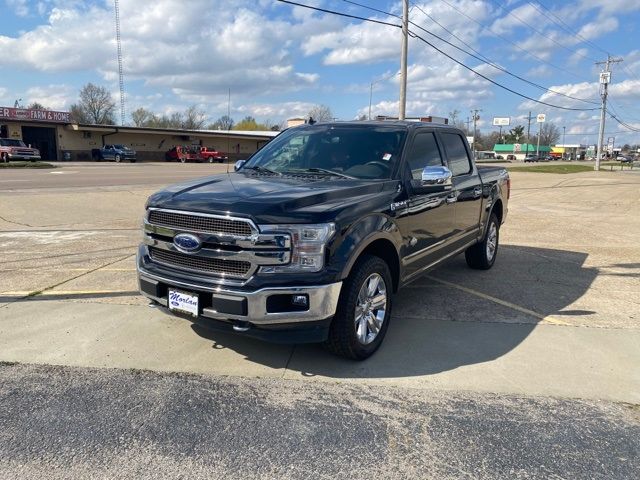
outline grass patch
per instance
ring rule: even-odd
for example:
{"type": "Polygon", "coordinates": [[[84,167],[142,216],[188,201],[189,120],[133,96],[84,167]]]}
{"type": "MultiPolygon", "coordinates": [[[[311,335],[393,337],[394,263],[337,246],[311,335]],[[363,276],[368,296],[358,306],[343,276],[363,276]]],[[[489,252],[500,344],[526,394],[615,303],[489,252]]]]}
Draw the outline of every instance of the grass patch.
{"type": "Polygon", "coordinates": [[[55,166],[49,163],[36,161],[37,162],[25,161],[20,161],[16,162],[0,163],[0,169],[3,168],[56,168],[55,166]]]}
{"type": "Polygon", "coordinates": [[[521,172],[550,173],[563,174],[567,174],[591,171],[594,171],[593,166],[583,165],[562,164],[558,165],[538,165],[534,166],[512,167],[507,167],[508,171],[521,172]]]}

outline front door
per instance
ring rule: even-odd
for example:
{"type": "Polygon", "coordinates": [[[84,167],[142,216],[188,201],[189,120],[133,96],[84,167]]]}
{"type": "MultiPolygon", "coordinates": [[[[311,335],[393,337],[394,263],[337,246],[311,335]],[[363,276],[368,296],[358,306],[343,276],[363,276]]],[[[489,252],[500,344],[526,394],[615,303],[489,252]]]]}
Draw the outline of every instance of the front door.
{"type": "Polygon", "coordinates": [[[403,216],[398,220],[404,240],[403,262],[406,276],[409,277],[418,273],[436,260],[444,247],[453,229],[454,205],[447,200],[452,191],[447,191],[431,193],[419,193],[412,191],[411,183],[417,184],[421,182],[423,169],[427,166],[444,166],[443,157],[434,132],[427,130],[423,130],[416,133],[411,143],[406,157],[404,177],[408,192],[408,197],[406,205],[403,210],[403,216]]]}

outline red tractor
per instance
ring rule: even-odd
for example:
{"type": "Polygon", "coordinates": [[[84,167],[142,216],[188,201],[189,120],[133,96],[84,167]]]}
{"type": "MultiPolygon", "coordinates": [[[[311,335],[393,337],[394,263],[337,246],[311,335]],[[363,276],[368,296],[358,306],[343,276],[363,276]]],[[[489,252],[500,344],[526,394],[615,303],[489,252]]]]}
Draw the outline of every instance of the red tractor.
{"type": "Polygon", "coordinates": [[[210,147],[203,147],[196,145],[190,146],[176,146],[165,153],[165,157],[166,161],[178,161],[183,163],[190,162],[206,162],[213,163],[215,162],[222,163],[228,159],[224,154],[210,147]]]}

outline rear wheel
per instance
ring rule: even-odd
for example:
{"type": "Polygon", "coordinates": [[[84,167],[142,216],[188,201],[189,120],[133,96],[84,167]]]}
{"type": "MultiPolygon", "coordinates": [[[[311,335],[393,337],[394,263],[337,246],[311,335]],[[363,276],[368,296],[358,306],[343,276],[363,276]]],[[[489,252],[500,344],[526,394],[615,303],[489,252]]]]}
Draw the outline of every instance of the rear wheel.
{"type": "Polygon", "coordinates": [[[187,161],[186,157],[180,157],[179,159],[181,163],[186,163],[186,159],[187,161]]]}
{"type": "Polygon", "coordinates": [[[121,161],[121,156],[117,154],[116,154],[114,158],[114,159],[116,163],[120,163],[121,161]]]}
{"type": "Polygon", "coordinates": [[[8,157],[9,156],[5,153],[1,153],[3,154],[0,154],[0,159],[2,162],[3,163],[7,163],[9,162],[8,157]]]}
{"type": "Polygon", "coordinates": [[[358,360],[364,360],[373,354],[379,347],[383,340],[388,328],[391,310],[392,279],[388,265],[381,258],[370,255],[365,255],[357,262],[348,278],[343,285],[336,313],[331,325],[328,339],[324,345],[328,350],[337,355],[358,360]]]}
{"type": "Polygon", "coordinates": [[[496,214],[491,213],[484,238],[481,242],[470,247],[465,252],[465,256],[468,266],[474,269],[480,269],[487,270],[491,268],[495,262],[498,250],[499,238],[499,222],[496,214]]]}

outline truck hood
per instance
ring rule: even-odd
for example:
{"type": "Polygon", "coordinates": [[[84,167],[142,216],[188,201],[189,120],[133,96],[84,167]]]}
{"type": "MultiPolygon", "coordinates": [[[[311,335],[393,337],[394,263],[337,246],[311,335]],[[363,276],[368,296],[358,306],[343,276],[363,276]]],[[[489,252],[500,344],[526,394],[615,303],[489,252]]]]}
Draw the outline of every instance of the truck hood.
{"type": "Polygon", "coordinates": [[[363,202],[367,203],[375,199],[380,200],[380,192],[384,189],[392,190],[397,187],[398,181],[383,181],[340,179],[333,177],[281,177],[240,173],[231,173],[202,178],[174,185],[156,193],[149,198],[148,206],[205,213],[228,214],[250,217],[261,223],[283,223],[302,222],[317,223],[333,220],[339,211],[363,202]]]}

